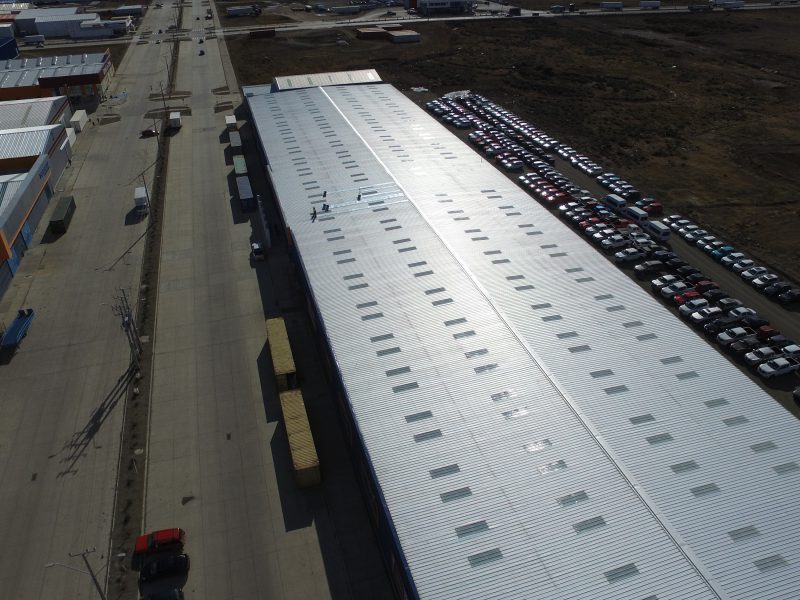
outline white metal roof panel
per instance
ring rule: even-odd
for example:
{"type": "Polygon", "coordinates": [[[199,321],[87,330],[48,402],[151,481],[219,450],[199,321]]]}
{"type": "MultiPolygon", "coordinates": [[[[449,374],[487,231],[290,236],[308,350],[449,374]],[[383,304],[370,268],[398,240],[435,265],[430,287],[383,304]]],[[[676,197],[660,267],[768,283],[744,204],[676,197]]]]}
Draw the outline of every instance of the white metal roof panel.
{"type": "Polygon", "coordinates": [[[67,16],[77,14],[80,9],[77,7],[54,7],[50,8],[46,8],[38,9],[38,8],[23,10],[18,15],[18,19],[35,19],[40,17],[55,16],[67,16]]]}
{"type": "Polygon", "coordinates": [[[77,14],[47,15],[37,16],[35,19],[35,23],[56,23],[78,21],[76,22],[96,20],[100,17],[95,13],[79,13],[77,14]]]}
{"type": "Polygon", "coordinates": [[[67,101],[66,96],[55,96],[57,97],[38,98],[0,102],[0,129],[28,127],[50,124],[52,118],[62,110],[67,101]]]}
{"type": "Polygon", "coordinates": [[[275,77],[272,87],[273,91],[283,91],[304,88],[333,85],[341,85],[365,83],[379,83],[381,79],[377,72],[373,69],[366,69],[361,70],[308,74],[275,77]]]}
{"type": "Polygon", "coordinates": [[[58,124],[35,127],[0,130],[0,159],[34,156],[38,156],[47,150],[55,136],[64,127],[58,124]]]}
{"type": "Polygon", "coordinates": [[[798,522],[792,498],[799,476],[789,466],[798,454],[797,422],[708,345],[509,180],[390,85],[366,85],[305,89],[268,95],[250,87],[246,92],[286,222],[291,227],[350,401],[416,585],[422,597],[536,596],[541,597],[707,597],[715,592],[733,599],[798,595],[798,522]],[[584,491],[589,501],[565,509],[556,499],[584,491]],[[455,528],[484,520],[489,527],[459,538],[455,528]],[[574,525],[600,516],[606,523],[577,534],[574,525]],[[434,479],[429,472],[456,464],[460,470],[434,479]],[[445,503],[440,495],[464,490],[470,494],[445,503]],[[757,530],[750,539],[729,532],[757,530]]]}

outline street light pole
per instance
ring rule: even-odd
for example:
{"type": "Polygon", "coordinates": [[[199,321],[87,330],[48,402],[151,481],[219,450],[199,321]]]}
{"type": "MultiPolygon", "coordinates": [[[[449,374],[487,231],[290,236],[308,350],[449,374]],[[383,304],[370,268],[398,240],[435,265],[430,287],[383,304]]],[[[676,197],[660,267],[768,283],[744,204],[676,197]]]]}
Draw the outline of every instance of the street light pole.
{"type": "Polygon", "coordinates": [[[87,554],[95,552],[97,548],[93,547],[90,549],[85,549],[84,551],[77,553],[69,553],[69,557],[74,557],[81,556],[87,569],[86,571],[64,564],[56,562],[52,562],[45,564],[45,568],[49,568],[55,566],[59,566],[74,571],[87,575],[91,578],[101,600],[108,600],[100,585],[95,575],[87,558],[87,554]]]}

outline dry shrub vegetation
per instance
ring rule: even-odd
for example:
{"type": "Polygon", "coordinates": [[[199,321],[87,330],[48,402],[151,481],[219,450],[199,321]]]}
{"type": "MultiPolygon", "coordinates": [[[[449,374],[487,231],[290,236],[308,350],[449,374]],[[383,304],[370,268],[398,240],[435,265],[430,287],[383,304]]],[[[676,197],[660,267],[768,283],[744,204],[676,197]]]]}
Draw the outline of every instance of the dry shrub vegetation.
{"type": "Polygon", "coordinates": [[[491,98],[638,185],[642,190],[663,200],[667,209],[695,219],[717,234],[800,282],[800,246],[798,242],[800,174],[800,35],[800,11],[789,9],[732,13],[635,15],[623,17],[589,18],[572,15],[557,19],[500,19],[466,22],[415,22],[412,27],[424,36],[420,44],[402,45],[356,39],[353,29],[278,34],[273,40],[228,40],[240,84],[267,83],[276,75],[375,67],[382,77],[420,103],[447,91],[470,88],[491,98]],[[411,93],[411,86],[429,87],[431,95],[411,93]]]}

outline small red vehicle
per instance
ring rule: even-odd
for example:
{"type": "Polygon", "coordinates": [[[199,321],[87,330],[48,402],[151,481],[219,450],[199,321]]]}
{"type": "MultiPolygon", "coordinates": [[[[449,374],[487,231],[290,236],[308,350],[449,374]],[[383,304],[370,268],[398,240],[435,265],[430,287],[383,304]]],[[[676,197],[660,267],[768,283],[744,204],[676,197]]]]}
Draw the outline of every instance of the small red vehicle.
{"type": "Polygon", "coordinates": [[[135,544],[134,555],[150,554],[165,551],[182,551],[185,541],[185,530],[178,528],[173,528],[155,531],[138,537],[135,544]]]}

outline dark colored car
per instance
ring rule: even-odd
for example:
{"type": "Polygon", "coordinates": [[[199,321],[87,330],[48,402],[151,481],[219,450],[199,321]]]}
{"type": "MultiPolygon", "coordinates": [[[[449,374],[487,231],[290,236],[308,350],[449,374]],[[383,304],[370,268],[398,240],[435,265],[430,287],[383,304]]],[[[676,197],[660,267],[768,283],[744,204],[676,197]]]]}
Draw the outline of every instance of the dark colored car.
{"type": "Polygon", "coordinates": [[[725,298],[728,298],[728,294],[720,289],[710,289],[702,294],[704,298],[705,298],[712,304],[716,303],[725,298]]]}
{"type": "Polygon", "coordinates": [[[728,347],[728,351],[732,354],[737,355],[743,355],[759,347],[763,346],[764,342],[755,335],[752,335],[735,342],[728,347]]]}
{"type": "Polygon", "coordinates": [[[722,317],[705,324],[704,329],[707,335],[715,335],[731,327],[734,327],[743,322],[739,319],[730,316],[726,317],[722,317]]]}
{"type": "Polygon", "coordinates": [[[187,573],[190,567],[190,562],[188,554],[180,554],[176,555],[167,555],[159,556],[148,562],[141,568],[139,578],[141,583],[172,575],[179,575],[187,573]]]}
{"type": "Polygon", "coordinates": [[[790,304],[797,303],[800,299],[800,289],[794,288],[789,290],[778,295],[777,298],[780,303],[786,304],[790,304]]]}
{"type": "Polygon", "coordinates": [[[777,281],[765,287],[762,291],[766,296],[770,297],[774,297],[787,291],[791,289],[791,285],[783,281],[777,281]]]}
{"type": "Polygon", "coordinates": [[[643,279],[656,273],[659,273],[665,270],[665,265],[661,261],[655,260],[648,260],[634,267],[634,272],[637,278],[643,279]]]}
{"type": "Polygon", "coordinates": [[[736,308],[743,306],[743,304],[739,299],[725,297],[720,299],[716,303],[716,305],[727,312],[736,308]]]}
{"type": "Polygon", "coordinates": [[[687,278],[691,275],[694,275],[700,273],[700,270],[693,266],[689,265],[685,265],[677,269],[676,272],[681,277],[687,278]]]}

